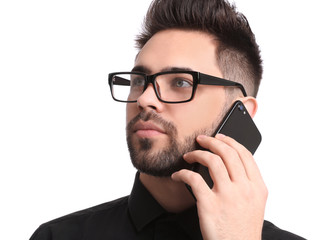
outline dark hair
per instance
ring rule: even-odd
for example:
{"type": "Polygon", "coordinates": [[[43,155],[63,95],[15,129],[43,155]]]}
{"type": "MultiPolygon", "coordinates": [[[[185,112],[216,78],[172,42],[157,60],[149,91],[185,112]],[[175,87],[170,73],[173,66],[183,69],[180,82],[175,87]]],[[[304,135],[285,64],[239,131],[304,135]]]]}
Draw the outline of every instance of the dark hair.
{"type": "Polygon", "coordinates": [[[263,72],[260,51],[248,22],[245,16],[237,11],[235,6],[224,0],[154,0],[151,4],[144,20],[142,32],[137,36],[136,45],[140,50],[152,36],[158,32],[169,29],[195,30],[205,32],[215,37],[218,44],[216,55],[224,78],[234,81],[242,83],[245,87],[249,95],[256,97],[263,72]]]}

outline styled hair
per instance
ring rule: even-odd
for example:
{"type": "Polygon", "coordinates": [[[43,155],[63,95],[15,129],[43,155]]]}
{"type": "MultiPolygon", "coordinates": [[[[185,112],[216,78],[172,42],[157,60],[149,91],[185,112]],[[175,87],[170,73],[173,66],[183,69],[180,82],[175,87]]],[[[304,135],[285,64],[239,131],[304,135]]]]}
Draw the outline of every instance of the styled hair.
{"type": "Polygon", "coordinates": [[[217,43],[217,48],[216,57],[220,67],[223,77],[243,84],[248,94],[256,98],[262,76],[263,70],[259,47],[256,42],[255,37],[245,16],[241,13],[237,11],[235,5],[231,5],[227,0],[154,0],[151,4],[145,17],[143,24],[142,32],[136,37],[136,45],[140,50],[153,35],[161,31],[171,29],[175,29],[197,31],[201,31],[214,36],[217,43]]]}

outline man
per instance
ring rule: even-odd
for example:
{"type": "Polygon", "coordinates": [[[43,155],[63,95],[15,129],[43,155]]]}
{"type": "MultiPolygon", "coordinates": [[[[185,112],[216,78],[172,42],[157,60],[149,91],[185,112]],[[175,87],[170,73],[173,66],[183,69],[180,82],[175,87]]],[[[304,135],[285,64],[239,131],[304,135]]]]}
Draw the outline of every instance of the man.
{"type": "Polygon", "coordinates": [[[264,212],[267,196],[267,190],[258,168],[251,153],[232,138],[222,135],[212,136],[226,113],[235,100],[242,100],[252,118],[255,114],[257,109],[256,97],[262,74],[261,60],[258,45],[245,17],[236,11],[228,2],[220,0],[156,0],[152,4],[147,14],[143,31],[137,40],[139,51],[135,61],[135,65],[131,72],[110,74],[109,78],[113,99],[127,103],[127,141],[132,163],[138,170],[132,192],[129,196],[59,218],[40,226],[30,240],[103,239],[303,239],[293,234],[279,229],[272,224],[264,220],[264,212]],[[214,186],[210,189],[201,176],[192,170],[193,163],[199,163],[208,167],[214,186]],[[208,84],[206,78],[218,79],[217,84],[208,84]],[[186,184],[191,187],[193,195],[188,191],[186,184]]]}

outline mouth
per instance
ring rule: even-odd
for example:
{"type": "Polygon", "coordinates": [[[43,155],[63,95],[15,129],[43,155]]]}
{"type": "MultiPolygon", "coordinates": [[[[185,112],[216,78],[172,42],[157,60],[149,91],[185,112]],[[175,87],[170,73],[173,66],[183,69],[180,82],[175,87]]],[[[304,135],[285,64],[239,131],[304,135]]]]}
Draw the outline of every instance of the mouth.
{"type": "Polygon", "coordinates": [[[145,138],[150,138],[166,134],[165,130],[162,129],[162,128],[151,122],[138,122],[138,123],[134,125],[133,131],[138,137],[145,138]]]}

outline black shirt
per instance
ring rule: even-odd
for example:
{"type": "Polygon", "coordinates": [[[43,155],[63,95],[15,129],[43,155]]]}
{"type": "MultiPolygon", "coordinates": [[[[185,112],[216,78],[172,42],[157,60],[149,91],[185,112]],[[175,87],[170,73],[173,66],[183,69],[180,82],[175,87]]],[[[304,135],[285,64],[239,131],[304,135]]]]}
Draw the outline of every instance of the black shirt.
{"type": "MultiPolygon", "coordinates": [[[[130,195],[113,201],[80,211],[65,216],[43,224],[35,231],[30,240],[106,240],[129,239],[170,239],[174,240],[179,239],[183,240],[188,239],[202,239],[197,212],[195,207],[178,214],[167,213],[150,194],[139,180],[139,174],[137,174],[135,180],[134,186],[130,195]]],[[[265,240],[295,240],[304,239],[291,233],[281,230],[268,221],[264,221],[262,239],[265,240]]]]}

